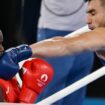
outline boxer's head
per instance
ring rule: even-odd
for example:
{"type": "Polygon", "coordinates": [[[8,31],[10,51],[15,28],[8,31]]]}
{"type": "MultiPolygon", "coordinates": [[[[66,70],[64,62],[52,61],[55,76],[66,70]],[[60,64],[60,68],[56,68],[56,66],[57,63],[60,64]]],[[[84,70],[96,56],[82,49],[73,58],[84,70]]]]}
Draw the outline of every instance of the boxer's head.
{"type": "Polygon", "coordinates": [[[92,29],[92,30],[97,27],[105,27],[105,0],[86,0],[84,1],[88,2],[87,9],[87,23],[90,29],[92,29]]]}
{"type": "Polygon", "coordinates": [[[1,31],[0,32],[0,56],[1,56],[4,50],[3,46],[2,45],[3,39],[3,35],[1,31]]]}

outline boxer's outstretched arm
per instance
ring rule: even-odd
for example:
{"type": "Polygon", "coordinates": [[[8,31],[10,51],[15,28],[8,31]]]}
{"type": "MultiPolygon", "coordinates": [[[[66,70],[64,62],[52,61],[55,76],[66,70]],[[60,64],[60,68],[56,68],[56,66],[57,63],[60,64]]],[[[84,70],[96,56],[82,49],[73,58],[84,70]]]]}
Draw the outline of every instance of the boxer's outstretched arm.
{"type": "Polygon", "coordinates": [[[72,37],[58,37],[57,39],[57,37],[50,39],[42,41],[39,42],[31,45],[30,46],[32,50],[33,55],[41,57],[49,57],[58,56],[69,55],[82,52],[85,51],[99,51],[100,49],[104,49],[105,47],[105,28],[97,28],[93,30],[94,31],[84,33],[79,35],[79,36],[71,38],[72,37]]]}
{"type": "Polygon", "coordinates": [[[29,58],[33,56],[31,55],[38,57],[49,57],[60,56],[69,55],[82,52],[85,51],[97,51],[97,54],[103,59],[105,59],[104,48],[105,50],[105,28],[97,28],[93,30],[93,31],[85,33],[75,37],[57,37],[47,40],[36,43],[29,46],[25,44],[21,45],[20,46],[11,48],[5,51],[3,55],[0,58],[0,77],[4,79],[10,79],[19,71],[19,67],[18,63],[21,61],[29,58]]]}

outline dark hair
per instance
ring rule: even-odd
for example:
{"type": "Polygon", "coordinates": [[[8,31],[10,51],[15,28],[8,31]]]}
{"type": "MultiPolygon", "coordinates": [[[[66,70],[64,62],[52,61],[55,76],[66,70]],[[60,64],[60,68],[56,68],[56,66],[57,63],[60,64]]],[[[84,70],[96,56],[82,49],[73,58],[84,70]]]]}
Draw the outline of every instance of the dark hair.
{"type": "MultiPolygon", "coordinates": [[[[99,0],[101,1],[101,4],[104,8],[105,6],[105,0],[99,0]]],[[[83,0],[86,2],[91,2],[93,0],[83,0]]]]}
{"type": "Polygon", "coordinates": [[[83,0],[86,2],[92,1],[90,0],[83,0]]]}
{"type": "Polygon", "coordinates": [[[104,8],[105,6],[105,0],[101,0],[101,4],[104,8]]]}

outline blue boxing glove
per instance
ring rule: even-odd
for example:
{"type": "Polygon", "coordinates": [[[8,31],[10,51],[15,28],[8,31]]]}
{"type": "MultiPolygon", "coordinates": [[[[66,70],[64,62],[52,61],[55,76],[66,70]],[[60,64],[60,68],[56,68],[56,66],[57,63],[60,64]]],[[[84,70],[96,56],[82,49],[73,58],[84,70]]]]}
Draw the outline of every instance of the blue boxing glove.
{"type": "Polygon", "coordinates": [[[19,64],[18,63],[23,60],[27,59],[32,56],[32,52],[30,47],[28,45],[24,44],[20,45],[21,46],[11,48],[5,51],[4,53],[0,58],[0,78],[7,79],[5,80],[11,79],[14,75],[15,77],[15,75],[19,70],[19,64]]]}

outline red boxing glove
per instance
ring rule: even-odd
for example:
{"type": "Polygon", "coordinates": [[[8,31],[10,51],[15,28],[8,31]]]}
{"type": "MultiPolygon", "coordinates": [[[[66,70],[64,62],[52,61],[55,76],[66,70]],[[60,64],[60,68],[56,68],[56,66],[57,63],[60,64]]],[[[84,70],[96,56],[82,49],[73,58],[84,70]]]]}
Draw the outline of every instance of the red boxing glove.
{"type": "Polygon", "coordinates": [[[20,93],[20,91],[18,83],[16,79],[14,78],[12,79],[7,81],[7,80],[0,79],[0,89],[3,91],[0,91],[1,92],[3,93],[0,93],[1,94],[2,94],[1,98],[2,100],[0,101],[10,102],[15,103],[13,102],[18,102],[18,96],[20,93]]]}
{"type": "Polygon", "coordinates": [[[20,75],[22,79],[23,83],[21,91],[19,98],[20,102],[25,103],[34,103],[38,96],[43,90],[45,87],[51,80],[53,76],[54,72],[52,66],[45,61],[41,59],[37,58],[35,59],[33,59],[29,61],[26,61],[23,65],[20,75]]]}

